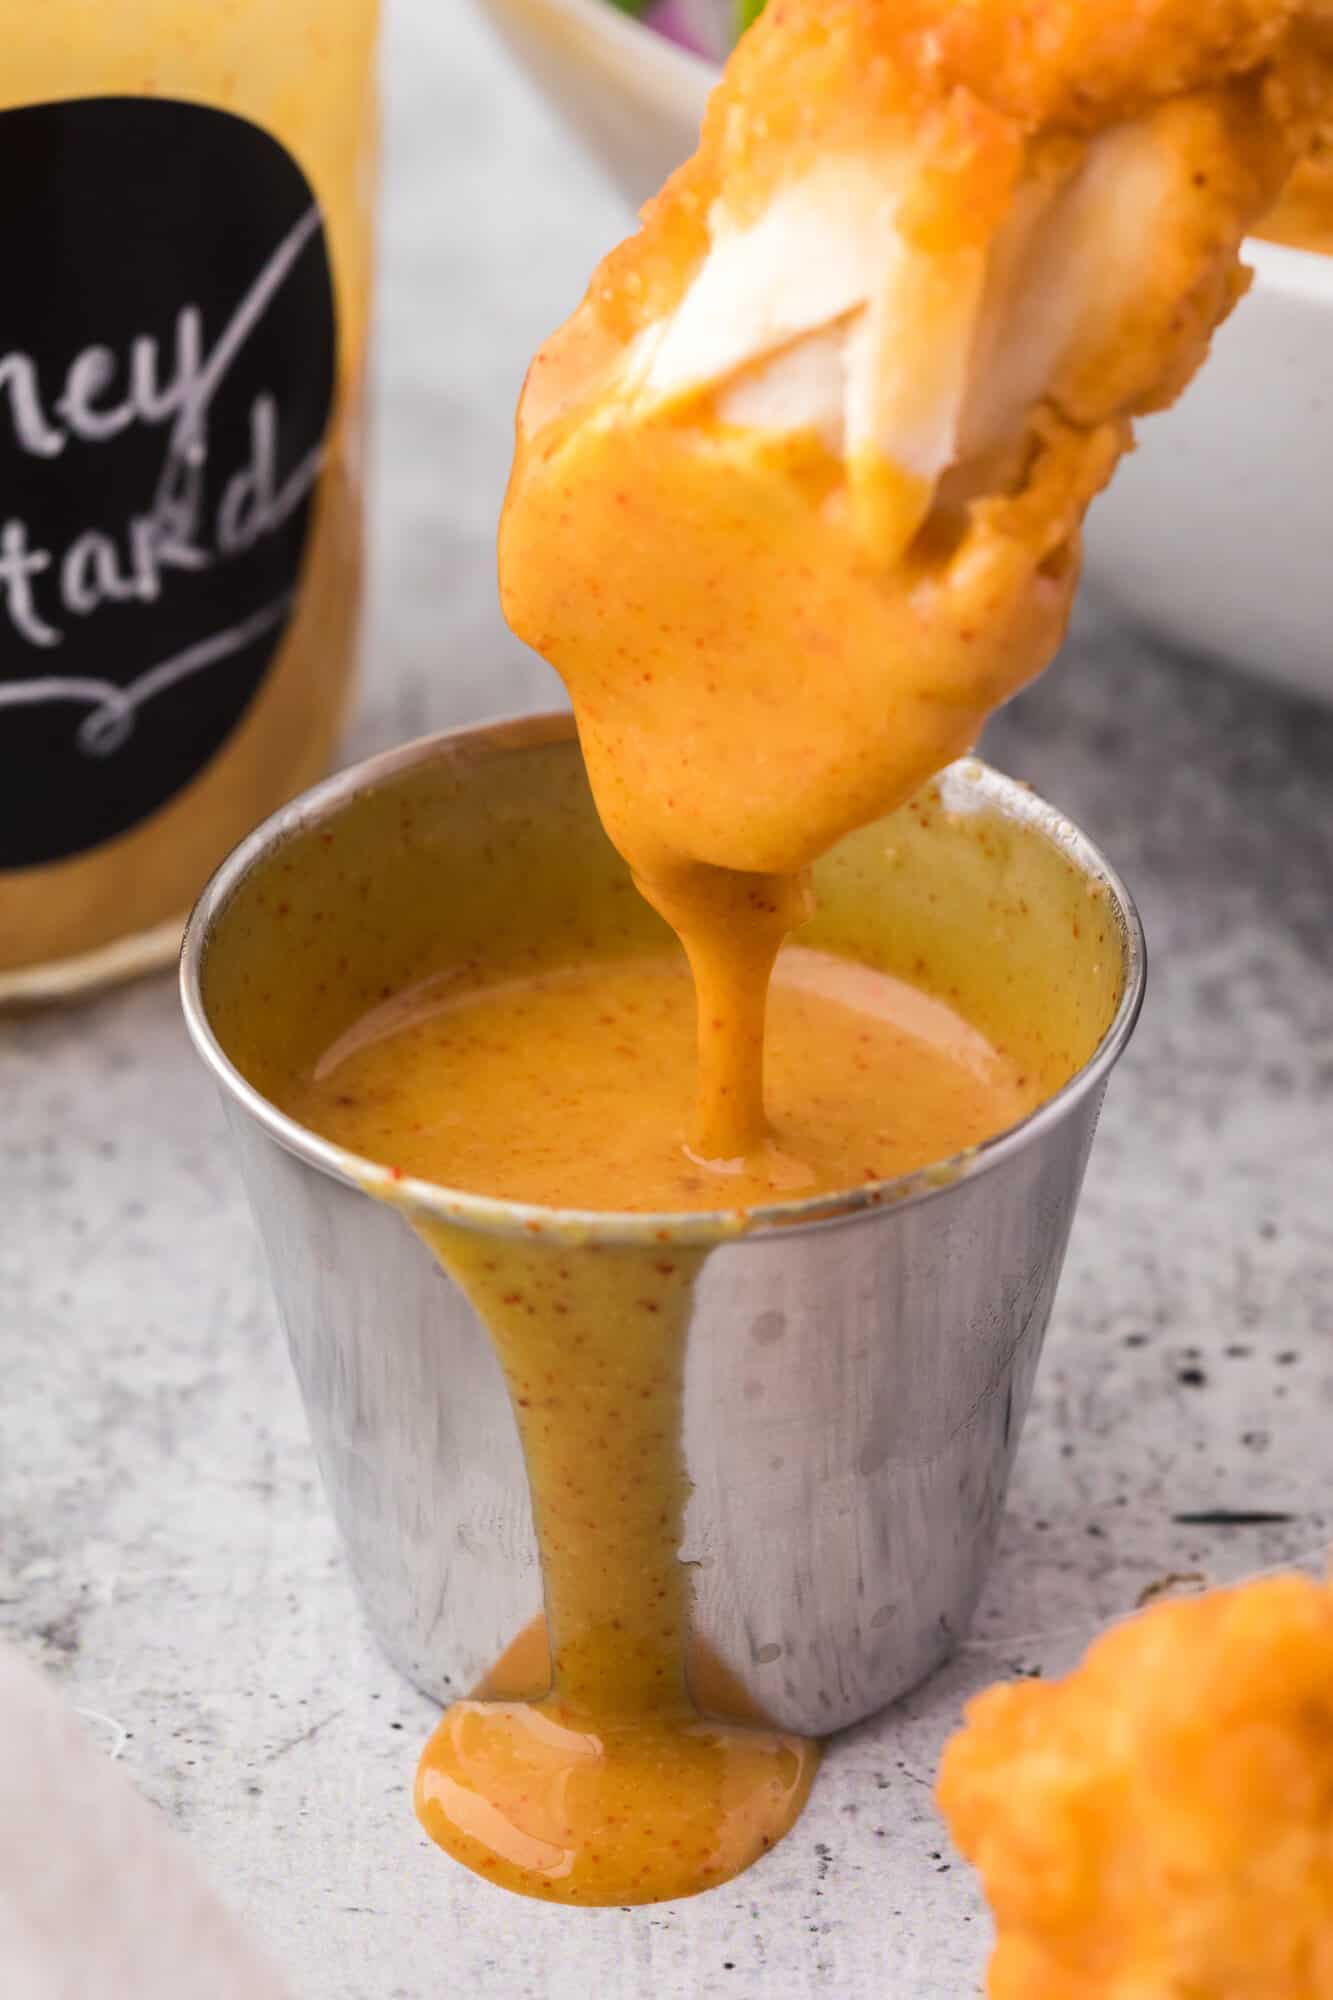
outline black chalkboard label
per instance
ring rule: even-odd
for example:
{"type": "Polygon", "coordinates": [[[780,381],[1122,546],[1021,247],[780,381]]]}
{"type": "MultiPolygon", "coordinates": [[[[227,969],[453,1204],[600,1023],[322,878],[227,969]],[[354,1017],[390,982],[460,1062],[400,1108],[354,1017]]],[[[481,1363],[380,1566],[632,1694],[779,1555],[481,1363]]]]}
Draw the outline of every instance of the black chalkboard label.
{"type": "Polygon", "coordinates": [[[218,753],[262,685],[293,612],[335,388],[335,307],[321,212],[298,165],[268,133],[238,117],[193,103],[101,97],[0,112],[0,202],[7,274],[0,305],[0,871],[75,856],[127,830],[172,798],[218,753]]]}

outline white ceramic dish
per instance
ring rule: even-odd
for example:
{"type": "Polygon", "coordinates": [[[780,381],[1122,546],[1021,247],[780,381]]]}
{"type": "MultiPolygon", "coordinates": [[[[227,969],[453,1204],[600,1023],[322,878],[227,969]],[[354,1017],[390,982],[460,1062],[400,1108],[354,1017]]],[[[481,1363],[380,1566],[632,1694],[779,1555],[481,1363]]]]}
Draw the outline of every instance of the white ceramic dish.
{"type": "Polygon", "coordinates": [[[505,43],[637,209],[694,148],[705,102],[718,73],[711,64],[681,49],[618,10],[609,0],[480,0],[505,43]]]}
{"type": "MultiPolygon", "coordinates": [[[[1085,569],[1091,591],[1117,605],[1150,635],[1176,648],[1208,656],[1333,704],[1333,258],[1253,242],[1254,287],[1220,335],[1207,366],[1171,413],[1144,421],[1139,449],[1091,511],[1085,569]]],[[[617,11],[609,0],[482,0],[504,40],[636,207],[692,149],[715,69],[617,11]]]]}
{"type": "Polygon", "coordinates": [[[1174,409],[1142,422],[1139,446],[1088,516],[1086,571],[1091,589],[1114,602],[1154,637],[1175,647],[1214,658],[1333,704],[1333,258],[1251,240],[1246,255],[1256,275],[1250,292],[1218,334],[1209,360],[1174,409]]]}

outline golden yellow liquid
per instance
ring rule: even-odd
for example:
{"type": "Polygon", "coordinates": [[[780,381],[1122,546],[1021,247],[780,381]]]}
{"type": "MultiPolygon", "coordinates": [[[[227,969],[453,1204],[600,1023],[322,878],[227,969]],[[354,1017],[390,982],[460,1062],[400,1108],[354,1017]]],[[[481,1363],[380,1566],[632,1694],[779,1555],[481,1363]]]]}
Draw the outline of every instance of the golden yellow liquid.
{"type": "Polygon", "coordinates": [[[212,868],[256,822],[327,769],[344,715],[354,671],[360,591],[362,403],[369,301],[376,128],[374,85],[377,0],[219,0],[190,8],[175,0],[136,0],[132,7],[107,8],[90,0],[55,0],[27,11],[7,39],[0,107],[90,96],[139,95],[192,100],[247,118],[276,138],[300,165],[321,207],[331,264],[337,317],[337,379],[327,445],[295,615],[257,696],[221,749],[188,786],[145,820],[114,839],[62,861],[0,873],[0,997],[9,973],[76,960],[184,915],[212,868]]]}
{"type": "Polygon", "coordinates": [[[678,1556],[687,1491],[680,1442],[682,1382],[691,1290],[703,1257],[697,1249],[551,1249],[542,1244],[491,1246],[473,1235],[433,1222],[421,1230],[485,1319],[504,1369],[522,1438],[540,1550],[551,1655],[550,1691],[528,1699],[455,1702],[421,1757],[416,1786],[417,1810],[429,1834],[459,1861],[508,1888],[554,1900],[591,1904],[639,1903],[695,1893],[739,1873],[789,1830],[809,1791],[818,1753],[799,1737],[702,1714],[688,1682],[689,1583],[678,1556]]]}
{"type": "MultiPolygon", "coordinates": [[[[982,647],[975,627],[923,584],[919,594],[879,587],[836,504],[816,506],[830,456],[815,439],[768,450],[720,427],[710,452],[670,423],[617,422],[614,412],[565,436],[522,430],[500,540],[503,601],[509,622],[557,666],[570,690],[598,813],[643,893],[681,936],[698,990],[698,1069],[690,1141],[701,1158],[740,1158],[767,1143],[762,1081],[765,997],[770,969],[784,937],[807,914],[805,867],[840,835],[898,804],[977,738],[988,709],[1039,664],[1068,607],[1067,575],[1039,576],[1009,604],[996,600],[982,647]]],[[[1015,536],[1011,568],[1025,578],[1033,553],[1015,536]]]]}
{"type": "Polygon", "coordinates": [[[695,999],[687,963],[670,949],[614,961],[576,963],[491,982],[466,968],[427,981],[362,1018],[325,1052],[315,1071],[284,1093],[285,1109],[340,1144],[413,1177],[546,1207],[626,1212],[750,1209],[892,1178],[975,1145],[1023,1116],[1036,1100],[1028,1081],[949,1005],[890,975],[819,950],[790,946],[779,958],[769,1003],[766,1073],[769,1138],[759,1150],[720,1169],[691,1156],[688,1125],[689,1085],[694,1062],[695,999]]]}
{"type": "MultiPolygon", "coordinates": [[[[523,1446],[541,1555],[549,1646],[530,1634],[476,1699],[451,1706],[421,1760],[415,1797],[422,1822],[440,1846],[486,1878],[531,1895],[580,1904],[627,1904],[690,1894],[729,1878],[761,1856],[795,1821],[815,1773],[815,1746],[748,1715],[691,1654],[688,1570],[678,1560],[688,1488],[681,1452],[682,1385],[692,1290],[707,1250],[675,1243],[668,1223],[648,1245],[596,1246],[539,1223],[514,1242],[416,1214],[415,1224],[487,1324],[504,1370],[523,1446]]],[[[896,978],[825,951],[792,947],[777,961],[766,1035],[768,1138],[722,1171],[691,1156],[685,1125],[695,1045],[695,995],[687,963],[670,948],[551,964],[499,977],[467,962],[386,999],[354,1022],[279,1094],[285,1109],[328,1137],[405,1175],[553,1208],[656,1212],[751,1207],[898,1175],[976,1144],[1024,1114],[1039,1092],[950,1005],[896,978]]]]}

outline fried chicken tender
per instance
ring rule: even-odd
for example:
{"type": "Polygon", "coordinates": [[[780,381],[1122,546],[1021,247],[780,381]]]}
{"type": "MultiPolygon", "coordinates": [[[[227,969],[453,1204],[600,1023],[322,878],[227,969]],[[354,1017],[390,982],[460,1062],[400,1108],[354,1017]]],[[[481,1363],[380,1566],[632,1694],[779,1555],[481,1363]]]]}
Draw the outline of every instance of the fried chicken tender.
{"type": "Polygon", "coordinates": [[[1327,2000],[1333,1993],[1333,1588],[1291,1574],[1157,1606],[1101,1637],[1068,1679],[992,1688],[968,1706],[966,1726],[947,1747],[939,1776],[939,1801],[961,1851],[977,1866],[995,1915],[998,1938],[988,1977],[991,2000],[1327,2000]]]}
{"type": "Polygon", "coordinates": [[[987,712],[1043,668],[1062,638],[1077,578],[1082,515],[1130,443],[1133,417],[1169,404],[1203,358],[1213,329],[1243,291],[1240,240],[1272,203],[1330,96],[1333,0],[774,0],[736,49],[708,109],[699,151],[644,211],[640,232],[605,259],[581,307],[535,358],[519,410],[517,453],[500,538],[501,593],[510,624],[566,678],[603,821],[642,879],[697,864],[780,875],[798,870],[844,832],[890,808],[976,739],[987,712]]]}

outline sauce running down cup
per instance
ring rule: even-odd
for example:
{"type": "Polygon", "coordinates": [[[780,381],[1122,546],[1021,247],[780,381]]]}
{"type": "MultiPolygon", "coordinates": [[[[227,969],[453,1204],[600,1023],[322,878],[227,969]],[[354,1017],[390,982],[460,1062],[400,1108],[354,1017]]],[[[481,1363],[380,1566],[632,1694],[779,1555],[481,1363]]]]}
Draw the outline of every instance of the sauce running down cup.
{"type": "Polygon", "coordinates": [[[284,1081],[378,1002],[467,957],[593,935],[604,922],[657,947],[665,934],[598,826],[570,719],[556,715],[495,724],[408,745],[324,783],[262,825],[219,870],[190,920],[182,961],[183,1006],[196,1047],[220,1084],[290,1343],[321,1472],[368,1615],[391,1660],[442,1702],[470,1693],[541,1619],[544,1591],[520,1429],[468,1268],[491,1255],[628,1260],[670,1244],[696,1271],[682,1317],[673,1420],[679,1443],[674,1559],[683,1567],[688,1662],[726,1680],[728,1709],[821,1736],[875,1712],[939,1665],[965,1633],[983,1582],[1106,1082],[1136,1023],[1145,978],[1142,930],[1127,892],[1087,839],[1029,791],[971,759],[950,767],[905,809],[845,840],[814,868],[817,909],[799,941],[877,966],[949,1001],[1040,1082],[1040,1104],[1023,1121],[965,1154],[900,1179],[753,1212],[650,1215],[545,1210],[407,1179],[322,1139],[280,1110],[284,1081]]]}

